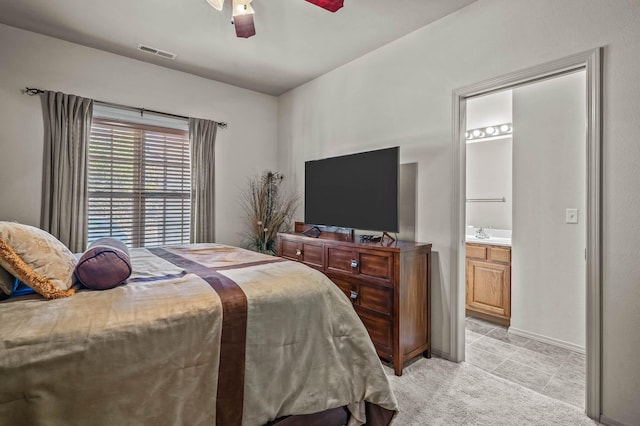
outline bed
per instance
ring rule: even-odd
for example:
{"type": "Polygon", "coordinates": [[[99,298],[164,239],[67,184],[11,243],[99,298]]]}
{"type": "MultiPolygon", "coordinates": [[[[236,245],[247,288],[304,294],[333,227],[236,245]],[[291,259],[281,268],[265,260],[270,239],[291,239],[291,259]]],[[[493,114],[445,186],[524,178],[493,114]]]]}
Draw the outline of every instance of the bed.
{"type": "Polygon", "coordinates": [[[398,407],[384,371],[366,331],[345,295],[321,273],[298,263],[219,244],[200,244],[131,250],[132,275],[125,284],[106,291],[78,290],[73,296],[49,301],[36,294],[8,299],[0,303],[0,424],[69,425],[229,425],[358,424],[389,425],[398,407]]]}

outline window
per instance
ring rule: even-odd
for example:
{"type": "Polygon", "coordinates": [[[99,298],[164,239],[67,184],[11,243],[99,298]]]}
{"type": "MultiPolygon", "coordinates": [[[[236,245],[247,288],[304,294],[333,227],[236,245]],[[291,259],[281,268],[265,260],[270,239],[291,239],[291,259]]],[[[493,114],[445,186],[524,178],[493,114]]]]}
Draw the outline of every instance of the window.
{"type": "Polygon", "coordinates": [[[141,247],[185,243],[189,243],[191,182],[188,131],[94,117],[90,136],[88,171],[88,239],[89,243],[99,238],[111,236],[123,240],[130,247],[141,247]]]}

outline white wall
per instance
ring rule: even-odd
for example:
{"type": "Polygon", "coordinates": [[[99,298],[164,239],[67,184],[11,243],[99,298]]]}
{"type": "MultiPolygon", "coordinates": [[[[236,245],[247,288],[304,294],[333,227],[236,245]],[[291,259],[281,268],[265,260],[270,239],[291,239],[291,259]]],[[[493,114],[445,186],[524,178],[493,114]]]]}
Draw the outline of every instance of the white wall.
{"type": "Polygon", "coordinates": [[[586,202],[586,77],[584,71],[513,89],[513,120],[515,131],[513,138],[513,202],[511,327],[521,332],[541,336],[580,348],[585,348],[586,306],[585,256],[586,240],[585,212],[586,202]],[[564,211],[568,208],[579,209],[578,224],[566,224],[564,211]]]}
{"type": "MultiPolygon", "coordinates": [[[[466,146],[466,198],[506,198],[505,202],[466,202],[466,225],[477,227],[492,227],[498,229],[512,229],[512,142],[510,138],[476,142],[472,140],[466,146]]],[[[466,129],[470,130],[490,126],[496,126],[512,122],[512,90],[504,90],[497,93],[471,98],[467,101],[466,118],[466,129]]]]}
{"type": "Polygon", "coordinates": [[[504,90],[499,92],[481,96],[473,97],[467,100],[466,125],[467,130],[512,122],[512,90],[504,90]]]}
{"type": "Polygon", "coordinates": [[[512,229],[512,140],[510,137],[505,139],[499,139],[482,142],[470,143],[466,145],[466,199],[493,198],[505,198],[505,202],[466,202],[466,226],[482,227],[486,228],[490,226],[496,229],[512,229]]]}
{"type": "Polygon", "coordinates": [[[218,242],[239,244],[243,213],[238,204],[238,189],[244,185],[248,176],[268,168],[274,169],[277,163],[277,98],[164,68],[29,32],[4,25],[0,25],[0,145],[0,220],[17,221],[38,226],[40,221],[43,146],[43,123],[40,99],[20,94],[20,90],[26,86],[65,92],[104,101],[162,111],[177,114],[228,122],[228,129],[219,131],[216,146],[216,237],[218,242]]]}
{"type": "Polygon", "coordinates": [[[637,74],[640,67],[640,3],[636,0],[540,0],[536,1],[480,0],[461,10],[281,96],[279,102],[279,169],[294,179],[294,186],[302,193],[305,160],[395,145],[401,145],[401,162],[418,162],[416,239],[432,243],[435,254],[432,276],[433,342],[435,350],[447,352],[449,347],[449,305],[452,202],[452,91],[459,87],[604,45],[603,202],[603,340],[603,412],[609,418],[628,425],[637,424],[640,417],[640,370],[636,359],[640,349],[640,284],[640,222],[637,217],[640,206],[640,187],[636,176],[640,159],[640,79],[637,74]]]}

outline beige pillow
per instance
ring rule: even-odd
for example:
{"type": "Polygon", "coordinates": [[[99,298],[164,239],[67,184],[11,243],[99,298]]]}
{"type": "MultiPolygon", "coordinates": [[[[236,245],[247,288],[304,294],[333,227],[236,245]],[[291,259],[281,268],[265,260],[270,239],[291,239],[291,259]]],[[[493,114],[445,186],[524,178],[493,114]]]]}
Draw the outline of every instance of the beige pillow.
{"type": "Polygon", "coordinates": [[[1,291],[8,295],[12,293],[15,280],[16,279],[1,267],[0,266],[0,291],[1,291]]]}
{"type": "Polygon", "coordinates": [[[72,288],[73,280],[73,273],[76,263],[76,259],[66,246],[50,234],[35,227],[9,222],[0,222],[0,267],[48,299],[53,299],[71,296],[76,290],[72,288]]]}

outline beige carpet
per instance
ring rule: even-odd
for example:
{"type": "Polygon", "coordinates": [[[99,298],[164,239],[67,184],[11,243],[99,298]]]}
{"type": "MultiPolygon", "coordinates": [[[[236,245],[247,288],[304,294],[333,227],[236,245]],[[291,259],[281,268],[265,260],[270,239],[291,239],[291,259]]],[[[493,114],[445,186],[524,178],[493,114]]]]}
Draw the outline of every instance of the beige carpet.
{"type": "Polygon", "coordinates": [[[582,410],[566,403],[551,398],[493,375],[467,363],[454,363],[435,357],[431,359],[420,359],[404,369],[403,376],[397,378],[391,369],[385,367],[399,404],[400,412],[393,423],[394,426],[414,425],[511,425],[595,425],[599,424],[586,416],[582,410]]]}

